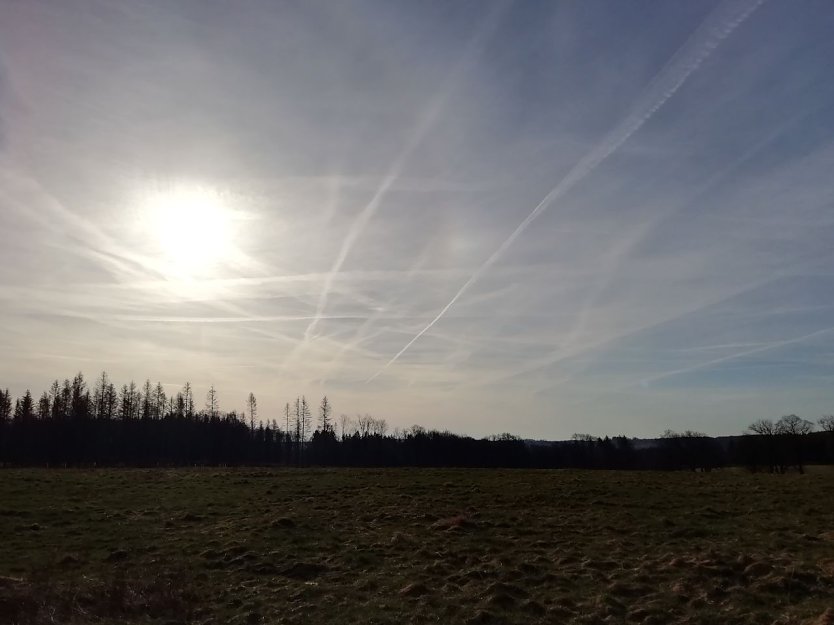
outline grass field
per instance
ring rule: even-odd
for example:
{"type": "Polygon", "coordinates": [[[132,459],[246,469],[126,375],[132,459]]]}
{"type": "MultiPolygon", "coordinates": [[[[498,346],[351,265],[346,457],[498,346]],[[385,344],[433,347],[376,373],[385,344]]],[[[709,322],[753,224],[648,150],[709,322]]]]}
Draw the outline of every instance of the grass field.
{"type": "Polygon", "coordinates": [[[203,470],[0,470],[0,623],[583,623],[698,623],[709,624],[834,623],[834,475],[827,473],[776,476],[726,472],[707,474],[490,470],[203,470]]]}

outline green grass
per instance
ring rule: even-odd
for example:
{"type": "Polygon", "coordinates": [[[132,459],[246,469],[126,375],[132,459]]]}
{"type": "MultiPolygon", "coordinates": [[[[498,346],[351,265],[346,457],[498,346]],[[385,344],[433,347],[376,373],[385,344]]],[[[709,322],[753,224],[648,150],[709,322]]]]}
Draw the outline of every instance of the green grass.
{"type": "Polygon", "coordinates": [[[834,475],[825,472],[776,476],[729,471],[710,474],[487,470],[159,470],[2,470],[0,478],[0,623],[576,623],[709,624],[834,623],[834,579],[834,475]]]}

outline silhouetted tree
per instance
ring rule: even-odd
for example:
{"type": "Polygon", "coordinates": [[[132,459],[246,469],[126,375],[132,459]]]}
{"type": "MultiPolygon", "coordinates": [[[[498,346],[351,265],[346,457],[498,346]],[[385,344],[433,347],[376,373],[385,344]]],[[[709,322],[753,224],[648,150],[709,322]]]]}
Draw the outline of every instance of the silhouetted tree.
{"type": "Polygon", "coordinates": [[[357,427],[357,431],[360,437],[364,438],[370,435],[371,428],[371,424],[374,419],[368,414],[363,415],[357,415],[356,422],[357,427]]]}
{"type": "Polygon", "coordinates": [[[71,410],[70,417],[74,419],[85,419],[89,418],[91,413],[90,408],[90,400],[89,393],[86,388],[86,384],[83,375],[80,371],[73,379],[71,389],[71,410]]]}
{"type": "Polygon", "coordinates": [[[11,396],[9,390],[0,388],[0,466],[4,466],[9,459],[8,446],[10,423],[12,412],[12,405],[11,396]]]}
{"type": "Polygon", "coordinates": [[[108,381],[106,372],[102,371],[101,376],[96,381],[93,393],[92,404],[94,416],[96,418],[103,418],[104,412],[104,397],[105,391],[108,381]]]}
{"type": "Polygon", "coordinates": [[[661,443],[664,453],[662,468],[673,469],[686,468],[693,471],[699,470],[704,471],[709,471],[719,463],[718,453],[713,440],[703,433],[690,430],[686,430],[682,432],[677,432],[667,429],[661,436],[661,443]]]}
{"type": "Polygon", "coordinates": [[[583,433],[574,433],[570,439],[576,442],[584,442],[586,443],[591,442],[595,442],[599,439],[591,434],[583,433]]]}
{"type": "Polygon", "coordinates": [[[164,417],[166,409],[166,402],[167,400],[164,388],[161,382],[157,382],[154,394],[152,413],[153,418],[158,420],[164,417]]]}
{"type": "Polygon", "coordinates": [[[385,436],[388,430],[388,425],[386,419],[381,419],[371,418],[369,425],[369,431],[371,436],[377,436],[381,437],[385,436]]]}
{"type": "Polygon", "coordinates": [[[347,427],[350,423],[350,417],[346,414],[341,414],[340,417],[341,436],[341,440],[344,440],[347,427]]]}
{"type": "Polygon", "coordinates": [[[254,393],[250,392],[247,402],[248,404],[249,420],[250,430],[254,432],[255,428],[255,421],[257,414],[257,401],[254,393]]]}
{"type": "Polygon", "coordinates": [[[119,416],[124,421],[128,421],[139,418],[141,411],[141,397],[134,381],[131,380],[129,384],[123,385],[119,397],[119,416]]]}
{"type": "Polygon", "coordinates": [[[51,406],[51,414],[53,419],[59,419],[62,415],[62,411],[60,406],[61,398],[61,388],[57,379],[52,382],[49,390],[49,394],[51,406]]]}
{"type": "Polygon", "coordinates": [[[296,463],[301,463],[301,450],[303,426],[302,423],[303,421],[300,397],[296,397],[294,408],[294,433],[295,453],[296,463]]]}
{"type": "Polygon", "coordinates": [[[171,404],[169,408],[169,414],[179,419],[184,419],[186,414],[185,409],[185,401],[183,393],[180,391],[175,396],[170,398],[171,404]]]}
{"type": "Polygon", "coordinates": [[[38,402],[37,415],[39,420],[43,421],[49,419],[51,414],[51,408],[49,396],[45,390],[42,394],[38,402]]]}
{"type": "Polygon", "coordinates": [[[330,421],[330,417],[332,412],[332,408],[326,395],[321,399],[320,410],[320,427],[322,432],[329,432],[332,428],[330,421]]]}
{"type": "Polygon", "coordinates": [[[186,382],[182,390],[184,414],[187,419],[193,419],[195,412],[193,393],[190,382],[186,382]]]}
{"type": "Polygon", "coordinates": [[[12,398],[8,388],[4,391],[0,388],[0,424],[6,423],[11,419],[12,413],[12,398]]]}
{"type": "Polygon", "coordinates": [[[284,408],[285,420],[284,441],[285,455],[288,459],[292,458],[293,443],[292,430],[290,424],[291,409],[288,401],[284,408]]]}
{"type": "Polygon", "coordinates": [[[20,422],[24,422],[32,420],[35,418],[34,402],[30,391],[27,389],[23,397],[16,402],[13,418],[14,421],[20,422]]]}
{"type": "Polygon", "coordinates": [[[146,420],[152,418],[153,391],[150,379],[146,379],[146,380],[141,391],[141,418],[146,420]]]}
{"type": "Polygon", "coordinates": [[[217,417],[219,410],[219,405],[217,397],[217,393],[213,385],[211,385],[207,393],[206,400],[206,404],[205,408],[208,415],[211,419],[215,419],[217,417]]]}
{"type": "Polygon", "coordinates": [[[777,443],[777,428],[771,419],[759,419],[751,424],[748,428],[750,431],[760,436],[763,441],[763,445],[756,445],[753,450],[753,454],[750,464],[751,468],[755,468],[759,463],[761,459],[764,459],[766,465],[771,473],[778,472],[783,474],[785,467],[781,459],[779,447],[777,443]]]}
{"type": "Polygon", "coordinates": [[[302,449],[305,441],[306,441],[310,431],[310,427],[311,411],[305,396],[302,396],[301,401],[301,433],[302,449]]]}
{"type": "Polygon", "coordinates": [[[795,465],[800,473],[804,473],[804,468],[805,446],[807,435],[813,431],[814,425],[813,423],[796,415],[787,415],[780,418],[775,425],[776,429],[777,435],[784,439],[789,452],[793,458],[795,465]]]}
{"type": "Polygon", "coordinates": [[[820,418],[818,422],[820,427],[822,440],[824,459],[825,462],[834,462],[834,415],[827,415],[820,418]]]}

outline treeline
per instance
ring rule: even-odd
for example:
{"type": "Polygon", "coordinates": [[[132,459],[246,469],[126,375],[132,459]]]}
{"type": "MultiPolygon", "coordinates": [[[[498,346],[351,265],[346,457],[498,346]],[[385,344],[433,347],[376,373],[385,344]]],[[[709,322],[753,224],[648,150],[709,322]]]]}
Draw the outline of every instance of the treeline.
{"type": "Polygon", "coordinates": [[[787,415],[774,422],[767,419],[758,420],[749,426],[746,433],[738,436],[710,437],[703,433],[688,430],[683,432],[666,431],[657,439],[630,439],[623,436],[611,437],[596,437],[585,434],[574,434],[572,441],[542,443],[556,458],[554,466],[612,469],[651,469],[705,471],[725,467],[744,467],[754,472],[785,473],[792,471],[804,473],[807,465],[834,464],[834,416],[825,416],[818,420],[819,431],[814,423],[794,415],[787,415]]]}
{"type": "Polygon", "coordinates": [[[0,466],[127,466],[268,465],[490,467],[708,470],[728,466],[744,466],[756,471],[782,473],[792,470],[804,471],[806,464],[834,463],[834,416],[823,417],[817,425],[791,414],[776,421],[760,420],[751,425],[747,435],[714,439],[698,432],[666,432],[656,440],[576,435],[568,442],[529,442],[508,434],[479,439],[414,426],[390,431],[386,421],[369,415],[334,418],[330,401],[325,397],[314,407],[303,396],[285,404],[280,418],[260,419],[255,395],[250,392],[243,411],[220,411],[218,393],[212,385],[199,409],[189,382],[177,392],[169,395],[161,383],[125,384],[117,388],[104,372],[90,385],[80,372],[73,378],[55,382],[36,399],[28,390],[14,401],[8,390],[0,390],[0,466]]]}

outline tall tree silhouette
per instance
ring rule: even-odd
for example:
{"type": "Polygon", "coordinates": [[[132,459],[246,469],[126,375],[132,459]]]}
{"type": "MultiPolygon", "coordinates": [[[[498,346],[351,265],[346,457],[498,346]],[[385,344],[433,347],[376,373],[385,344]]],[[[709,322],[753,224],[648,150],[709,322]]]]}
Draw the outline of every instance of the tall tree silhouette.
{"type": "Polygon", "coordinates": [[[141,419],[149,419],[152,417],[153,391],[150,379],[146,379],[141,392],[142,397],[141,402],[141,419]]]}
{"type": "Polygon", "coordinates": [[[295,420],[294,429],[294,437],[296,462],[300,464],[301,460],[301,449],[303,437],[303,420],[301,402],[300,397],[296,397],[294,415],[295,420]]]}
{"type": "Polygon", "coordinates": [[[12,398],[8,388],[4,391],[0,388],[0,424],[5,424],[11,419],[12,413],[12,398]]]}
{"type": "Polygon", "coordinates": [[[211,385],[207,393],[206,400],[206,411],[209,417],[213,419],[217,417],[219,410],[219,405],[216,391],[213,385],[211,385]]]}
{"type": "Polygon", "coordinates": [[[74,376],[71,387],[70,416],[73,419],[86,419],[91,416],[90,405],[90,398],[83,375],[80,371],[74,376]]]}
{"type": "Polygon", "coordinates": [[[194,401],[192,388],[190,382],[186,382],[182,391],[183,400],[184,414],[187,419],[192,419],[195,413],[194,406],[194,401]]]}
{"type": "Polygon", "coordinates": [[[41,396],[38,402],[37,411],[37,418],[42,421],[50,418],[51,412],[51,407],[50,402],[49,395],[45,390],[41,396]]]}
{"type": "Polygon", "coordinates": [[[255,428],[255,420],[257,416],[257,401],[254,393],[250,392],[247,401],[247,405],[249,416],[249,424],[250,430],[254,432],[255,428]]]}
{"type": "Polygon", "coordinates": [[[155,387],[152,411],[152,415],[154,419],[161,419],[165,415],[167,398],[164,388],[161,382],[157,382],[156,389],[155,387]]]}
{"type": "Polygon", "coordinates": [[[34,402],[30,390],[27,389],[23,397],[17,400],[16,403],[13,417],[14,421],[23,422],[30,421],[35,418],[35,411],[34,402]]]}
{"type": "Polygon", "coordinates": [[[326,395],[322,399],[320,405],[320,427],[322,432],[329,432],[332,428],[331,421],[332,407],[326,395]]]}
{"type": "Polygon", "coordinates": [[[301,433],[302,451],[310,431],[311,409],[306,401],[306,397],[302,395],[301,402],[301,419],[302,423],[301,425],[302,429],[301,433]]]}

